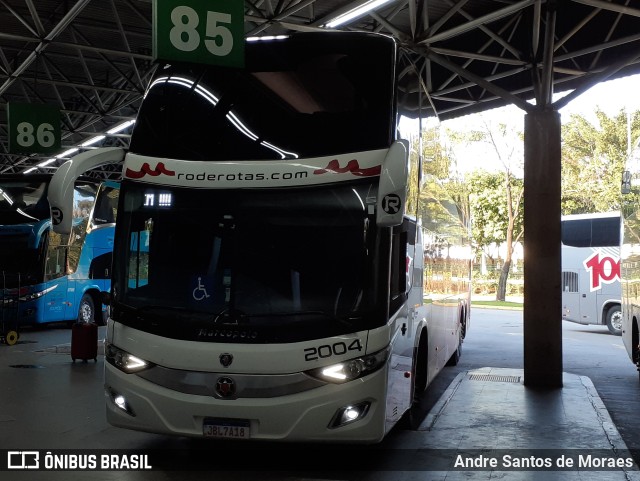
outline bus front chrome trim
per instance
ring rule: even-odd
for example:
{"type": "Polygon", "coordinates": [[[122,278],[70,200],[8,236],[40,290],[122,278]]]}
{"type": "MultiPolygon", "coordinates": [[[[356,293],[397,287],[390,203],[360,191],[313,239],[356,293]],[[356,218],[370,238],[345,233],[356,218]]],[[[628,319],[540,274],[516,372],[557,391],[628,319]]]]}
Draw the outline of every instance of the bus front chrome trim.
{"type": "Polygon", "coordinates": [[[154,367],[136,374],[148,381],[171,390],[187,394],[210,396],[220,399],[228,400],[242,398],[272,398],[290,395],[314,389],[328,384],[303,373],[296,373],[281,375],[259,375],[231,374],[224,372],[203,372],[172,369],[160,366],[154,367]],[[221,391],[218,387],[223,378],[226,389],[221,391]],[[231,382],[233,386],[233,392],[229,391],[231,382]]]}

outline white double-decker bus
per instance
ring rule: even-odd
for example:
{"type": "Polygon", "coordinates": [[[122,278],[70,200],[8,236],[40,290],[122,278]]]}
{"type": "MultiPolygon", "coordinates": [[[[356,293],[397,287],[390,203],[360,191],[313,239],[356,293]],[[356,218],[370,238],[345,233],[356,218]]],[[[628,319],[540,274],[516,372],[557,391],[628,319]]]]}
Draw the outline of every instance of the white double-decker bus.
{"type": "Polygon", "coordinates": [[[409,160],[409,142],[399,138],[397,77],[401,59],[396,43],[386,36],[352,33],[305,33],[274,41],[246,44],[246,68],[235,69],[183,64],[160,65],[144,99],[124,162],[116,234],[110,320],[107,328],[105,384],[108,422],[123,428],[182,436],[293,441],[379,442],[447,363],[456,363],[469,322],[470,252],[467,204],[446,198],[444,187],[420,190],[420,168],[409,160]]]}
{"type": "Polygon", "coordinates": [[[620,271],[620,251],[621,217],[618,211],[602,213],[564,215],[561,220],[562,232],[562,315],[564,320],[587,325],[606,325],[612,335],[621,335],[622,329],[620,271]]]}

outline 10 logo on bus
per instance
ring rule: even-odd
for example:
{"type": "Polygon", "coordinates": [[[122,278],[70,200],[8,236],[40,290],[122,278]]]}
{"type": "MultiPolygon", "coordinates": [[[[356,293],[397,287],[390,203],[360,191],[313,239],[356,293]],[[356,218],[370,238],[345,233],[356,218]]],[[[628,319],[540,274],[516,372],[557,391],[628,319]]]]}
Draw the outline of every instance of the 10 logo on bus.
{"type": "Polygon", "coordinates": [[[600,252],[596,252],[592,256],[585,260],[583,264],[591,276],[590,285],[590,289],[592,292],[601,288],[601,282],[606,284],[615,282],[616,280],[620,280],[620,259],[609,256],[600,257],[600,252]]]}

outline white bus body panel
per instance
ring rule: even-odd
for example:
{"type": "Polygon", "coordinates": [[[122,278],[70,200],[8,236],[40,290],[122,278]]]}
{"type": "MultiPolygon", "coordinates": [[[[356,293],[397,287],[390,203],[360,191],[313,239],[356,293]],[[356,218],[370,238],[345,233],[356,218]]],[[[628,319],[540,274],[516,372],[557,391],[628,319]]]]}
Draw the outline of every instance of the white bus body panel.
{"type": "Polygon", "coordinates": [[[620,257],[621,215],[620,211],[566,215],[562,217],[562,243],[561,247],[562,259],[562,319],[585,325],[607,325],[611,333],[620,334],[622,289],[620,279],[621,264],[620,257]]]}
{"type": "Polygon", "coordinates": [[[620,265],[620,247],[594,248],[583,248],[562,245],[562,270],[563,274],[562,297],[562,319],[585,325],[606,325],[605,315],[609,306],[620,305],[621,299],[621,291],[620,276],[612,273],[612,264],[620,265]],[[595,260],[605,267],[604,277],[588,267],[595,260]],[[577,285],[572,285],[571,279],[577,280],[577,285]]]}
{"type": "Polygon", "coordinates": [[[623,222],[624,229],[623,242],[621,254],[622,300],[622,339],[628,355],[632,362],[637,365],[639,370],[637,355],[638,347],[638,321],[640,317],[640,245],[635,228],[637,215],[637,209],[632,214],[628,215],[623,222]]]}

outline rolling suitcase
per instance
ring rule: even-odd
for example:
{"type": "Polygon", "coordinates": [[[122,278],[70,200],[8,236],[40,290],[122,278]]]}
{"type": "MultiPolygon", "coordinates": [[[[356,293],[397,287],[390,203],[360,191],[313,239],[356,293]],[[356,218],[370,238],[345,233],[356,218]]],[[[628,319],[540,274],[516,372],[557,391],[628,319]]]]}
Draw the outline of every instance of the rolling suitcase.
{"type": "Polygon", "coordinates": [[[74,323],[72,327],[71,346],[71,356],[74,363],[76,359],[81,359],[86,362],[88,359],[92,359],[97,362],[98,328],[96,323],[74,323]]]}

